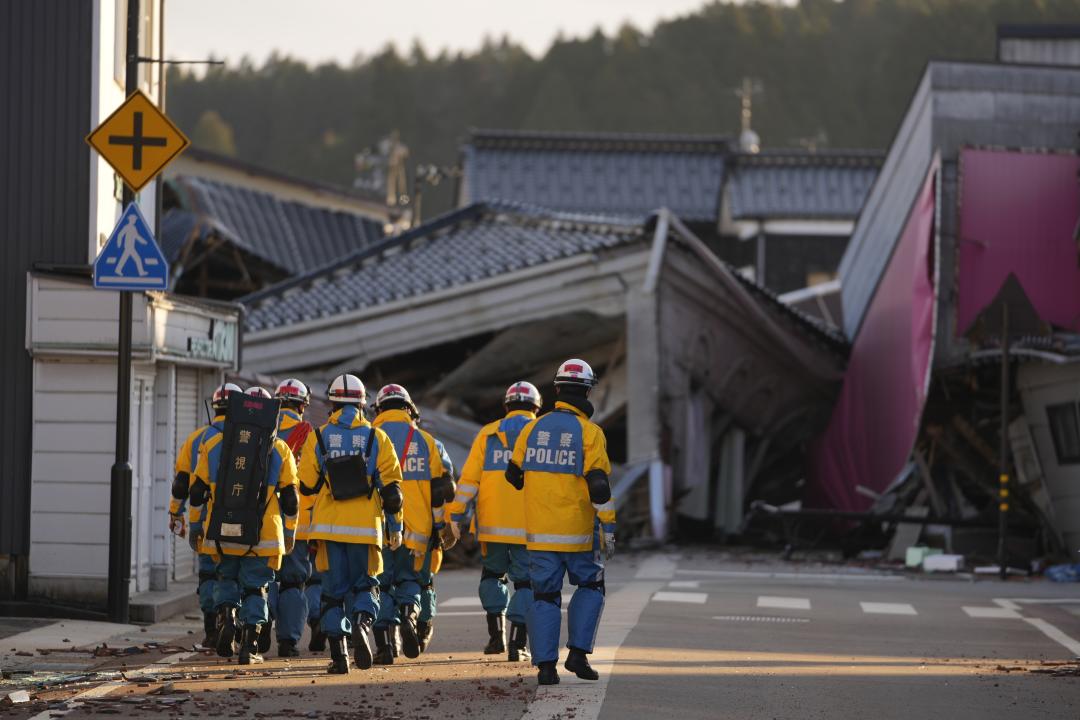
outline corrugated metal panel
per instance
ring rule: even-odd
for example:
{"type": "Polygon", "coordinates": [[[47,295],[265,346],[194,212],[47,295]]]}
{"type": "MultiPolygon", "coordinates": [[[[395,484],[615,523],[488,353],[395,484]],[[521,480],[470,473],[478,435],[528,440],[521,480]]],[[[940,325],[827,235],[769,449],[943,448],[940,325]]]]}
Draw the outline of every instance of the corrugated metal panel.
{"type": "Polygon", "coordinates": [[[0,274],[0,391],[8,410],[0,415],[0,493],[0,554],[23,554],[29,550],[29,501],[31,434],[31,361],[25,349],[26,273],[35,261],[57,263],[86,263],[89,227],[89,150],[82,139],[90,129],[92,0],[11,0],[0,4],[0,141],[0,274]]]}
{"type": "MultiPolygon", "coordinates": [[[[197,368],[176,367],[175,404],[175,447],[178,451],[189,435],[200,425],[201,411],[201,400],[199,390],[199,372],[197,368]]],[[[173,579],[183,579],[191,576],[194,568],[194,554],[186,540],[173,535],[173,579]]]]}

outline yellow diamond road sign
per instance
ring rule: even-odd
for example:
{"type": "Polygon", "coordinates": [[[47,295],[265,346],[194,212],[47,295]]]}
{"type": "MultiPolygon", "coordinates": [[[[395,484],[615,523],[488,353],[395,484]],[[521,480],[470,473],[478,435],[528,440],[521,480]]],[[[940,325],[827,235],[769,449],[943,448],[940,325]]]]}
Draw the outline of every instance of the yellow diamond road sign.
{"type": "Polygon", "coordinates": [[[86,140],[114,169],[134,192],[138,192],[189,145],[189,139],[140,91],[136,91],[111,115],[96,129],[87,136],[86,140]]]}

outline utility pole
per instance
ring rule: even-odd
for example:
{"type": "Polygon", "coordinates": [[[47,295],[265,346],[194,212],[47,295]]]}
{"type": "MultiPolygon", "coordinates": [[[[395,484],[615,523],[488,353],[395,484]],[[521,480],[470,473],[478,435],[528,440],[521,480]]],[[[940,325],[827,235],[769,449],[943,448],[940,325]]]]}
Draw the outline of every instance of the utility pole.
{"type": "MultiPolygon", "coordinates": [[[[115,457],[110,480],[110,514],[108,580],[108,619],[115,623],[127,623],[129,618],[129,598],[132,522],[131,514],[132,468],[130,461],[130,419],[133,297],[131,291],[119,291],[119,321],[118,334],[115,457]]],[[[127,0],[126,65],[125,91],[128,97],[138,89],[140,0],[127,0]]],[[[135,194],[125,182],[122,193],[122,205],[126,207],[135,200],[135,194]]]]}

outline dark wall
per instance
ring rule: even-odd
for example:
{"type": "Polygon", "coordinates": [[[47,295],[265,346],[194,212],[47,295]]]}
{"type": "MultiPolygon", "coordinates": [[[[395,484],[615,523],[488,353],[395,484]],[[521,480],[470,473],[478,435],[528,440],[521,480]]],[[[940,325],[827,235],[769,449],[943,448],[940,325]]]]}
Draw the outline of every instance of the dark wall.
{"type": "MultiPolygon", "coordinates": [[[[806,287],[809,273],[836,273],[850,237],[822,236],[792,236],[768,235],[766,239],[765,286],[777,294],[781,294],[806,287]]],[[[748,244],[756,247],[756,242],[748,244]]]]}
{"type": "Polygon", "coordinates": [[[89,131],[91,91],[92,0],[5,0],[0,3],[0,396],[5,401],[0,423],[0,554],[26,555],[29,546],[30,467],[32,419],[32,365],[25,346],[26,274],[35,262],[85,264],[88,244],[90,152],[83,139],[89,131]]]}

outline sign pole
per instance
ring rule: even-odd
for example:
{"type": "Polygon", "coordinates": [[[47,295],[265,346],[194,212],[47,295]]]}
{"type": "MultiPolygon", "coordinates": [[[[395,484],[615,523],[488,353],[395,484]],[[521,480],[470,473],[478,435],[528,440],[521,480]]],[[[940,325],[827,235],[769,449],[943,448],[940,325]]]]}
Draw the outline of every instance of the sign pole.
{"type": "MultiPolygon", "coordinates": [[[[115,459],[111,470],[108,587],[108,618],[113,623],[127,623],[129,619],[129,597],[132,521],[131,515],[132,469],[130,462],[130,420],[133,300],[131,291],[121,290],[119,294],[119,309],[115,459]]],[[[126,67],[126,92],[129,96],[138,89],[138,39],[141,0],[129,0],[127,4],[126,67]]],[[[135,200],[135,194],[125,182],[123,189],[123,207],[135,200]]]]}
{"type": "Polygon", "coordinates": [[[1008,518],[1011,500],[1010,496],[1008,459],[1009,455],[1008,417],[1009,403],[1009,377],[1010,373],[1009,352],[1009,305],[1006,301],[1002,306],[1002,335],[1000,405],[999,487],[998,547],[997,551],[1000,580],[1006,580],[1008,576],[1007,564],[1008,560],[1007,546],[1008,518]]]}

